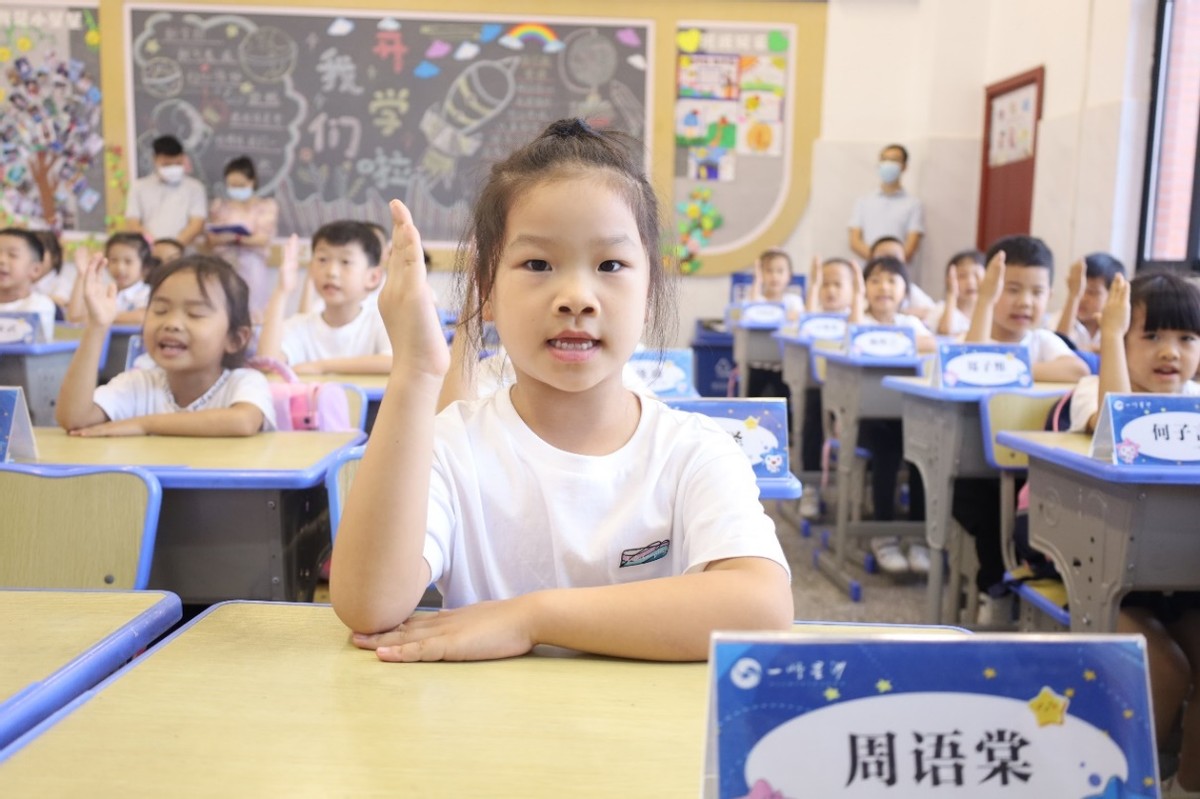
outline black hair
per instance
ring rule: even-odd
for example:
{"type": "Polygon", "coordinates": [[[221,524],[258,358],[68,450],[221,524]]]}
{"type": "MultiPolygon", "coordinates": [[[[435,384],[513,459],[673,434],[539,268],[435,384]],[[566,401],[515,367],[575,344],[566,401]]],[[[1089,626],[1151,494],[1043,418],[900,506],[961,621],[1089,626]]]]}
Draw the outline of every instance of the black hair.
{"type": "Polygon", "coordinates": [[[980,265],[985,265],[986,261],[983,253],[976,249],[965,249],[954,254],[949,260],[946,267],[947,271],[955,267],[963,260],[969,260],[974,263],[980,265]]]}
{"type": "MultiPolygon", "coordinates": [[[[206,284],[211,277],[220,285],[224,296],[226,310],[229,320],[228,336],[242,329],[250,330],[252,325],[249,304],[249,288],[245,281],[230,264],[218,257],[205,255],[189,255],[174,260],[155,270],[148,279],[151,302],[161,285],[170,277],[181,272],[190,271],[194,274],[201,293],[208,302],[213,303],[206,284]]],[[[234,353],[226,353],[222,360],[222,367],[230,369],[240,367],[244,362],[250,337],[246,336],[246,345],[234,353]]]]}
{"type": "Polygon", "coordinates": [[[880,271],[898,275],[904,280],[906,295],[910,282],[907,268],[903,261],[891,256],[882,256],[868,261],[863,269],[864,280],[868,279],[873,272],[880,271]]]}
{"type": "Polygon", "coordinates": [[[32,231],[21,228],[10,227],[0,230],[0,236],[8,236],[23,239],[36,260],[40,262],[45,257],[45,247],[39,235],[32,231]]]}
{"type": "Polygon", "coordinates": [[[109,248],[115,244],[128,246],[134,248],[143,267],[143,275],[147,274],[152,268],[152,257],[150,244],[141,233],[125,231],[112,234],[105,244],[105,254],[107,255],[109,248]]]}
{"type": "Polygon", "coordinates": [[[880,153],[881,155],[889,150],[897,150],[901,153],[902,159],[901,163],[906,166],[909,156],[907,149],[899,144],[893,143],[885,146],[880,153]]]}
{"type": "Polygon", "coordinates": [[[167,134],[155,138],[152,143],[152,151],[155,156],[177,157],[183,155],[184,150],[182,145],[178,138],[173,135],[167,134]]]}
{"type": "Polygon", "coordinates": [[[787,264],[789,272],[793,272],[793,262],[791,257],[784,249],[777,247],[770,247],[762,252],[759,256],[759,262],[762,263],[771,258],[783,258],[787,264]]]}
{"type": "Polygon", "coordinates": [[[43,246],[43,259],[48,255],[51,261],[50,267],[53,272],[60,273],[63,265],[63,252],[58,238],[53,231],[45,230],[36,232],[43,246]]]}
{"type": "Polygon", "coordinates": [[[238,173],[243,175],[250,180],[254,187],[257,188],[258,182],[254,165],[252,160],[247,156],[242,155],[231,160],[224,166],[223,176],[226,177],[232,173],[238,173]]]}
{"type": "Polygon", "coordinates": [[[662,220],[658,199],[646,175],[642,144],[627,134],[611,130],[597,130],[581,119],[563,119],[550,124],[537,138],[492,167],[472,211],[472,216],[456,261],[464,277],[463,296],[471,298],[459,323],[468,333],[471,346],[482,348],[483,330],[481,311],[492,292],[497,267],[505,246],[505,230],[511,208],[522,193],[543,182],[586,175],[620,194],[636,223],[649,268],[647,342],[661,347],[673,338],[677,317],[674,307],[675,270],[662,249],[662,220]]]}
{"type": "Polygon", "coordinates": [[[1176,330],[1193,332],[1200,336],[1200,288],[1190,280],[1172,272],[1163,270],[1141,273],[1130,282],[1130,308],[1144,307],[1144,331],[1151,332],[1162,330],[1176,330]]]}
{"type": "Polygon", "coordinates": [[[1086,273],[1086,278],[1103,278],[1106,288],[1110,288],[1114,279],[1118,274],[1122,275],[1126,274],[1124,266],[1118,259],[1105,252],[1093,252],[1084,257],[1086,273]]]}
{"type": "Polygon", "coordinates": [[[357,243],[363,251],[370,267],[379,267],[382,254],[382,248],[379,238],[369,225],[361,222],[349,220],[343,220],[328,223],[322,226],[313,234],[312,245],[314,249],[321,241],[333,246],[342,246],[357,243]]]}
{"type": "Polygon", "coordinates": [[[1048,270],[1050,282],[1054,279],[1054,262],[1052,253],[1042,239],[1025,235],[1010,235],[1002,238],[994,242],[985,254],[988,264],[998,252],[1004,251],[1006,258],[1006,265],[1022,267],[1041,267],[1048,270]]]}

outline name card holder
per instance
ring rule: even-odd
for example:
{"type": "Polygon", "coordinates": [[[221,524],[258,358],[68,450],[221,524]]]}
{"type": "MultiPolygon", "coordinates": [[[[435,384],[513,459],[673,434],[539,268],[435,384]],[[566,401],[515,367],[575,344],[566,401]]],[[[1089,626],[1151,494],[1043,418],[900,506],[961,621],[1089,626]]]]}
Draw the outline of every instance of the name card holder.
{"type": "Polygon", "coordinates": [[[894,631],[816,630],[804,633],[714,633],[709,668],[709,704],[703,797],[770,799],[777,797],[955,797],[977,799],[1068,797],[1156,797],[1158,784],[1144,638],[1130,635],[937,635],[898,628],[894,631]]]}
{"type": "Polygon", "coordinates": [[[658,350],[648,349],[634,352],[630,360],[630,365],[640,378],[660,399],[673,398],[690,398],[698,396],[694,385],[694,354],[690,347],[658,350]]]}
{"type": "Polygon", "coordinates": [[[1033,382],[1028,346],[1012,344],[986,344],[944,343],[938,347],[939,365],[935,379],[942,388],[1028,388],[1033,382]]]}
{"type": "Polygon", "coordinates": [[[892,325],[869,325],[849,324],[846,330],[846,352],[852,356],[867,359],[890,359],[915,357],[917,353],[915,336],[912,328],[892,325]]]}
{"type": "Polygon", "coordinates": [[[773,330],[777,329],[785,324],[787,320],[785,307],[782,303],[764,302],[746,302],[728,306],[726,312],[726,322],[731,328],[736,327],[773,330]]]}
{"type": "Polygon", "coordinates": [[[0,312],[0,345],[7,344],[32,344],[44,342],[44,335],[39,314],[35,312],[0,312]]]}
{"type": "Polygon", "coordinates": [[[37,460],[36,444],[23,388],[8,386],[0,386],[0,463],[8,463],[15,459],[32,461],[37,460]]]}
{"type": "Polygon", "coordinates": [[[801,317],[797,331],[799,337],[815,341],[844,340],[846,336],[848,322],[846,314],[832,313],[807,313],[801,317]]]}
{"type": "Polygon", "coordinates": [[[1200,397],[1170,394],[1107,394],[1092,441],[1091,457],[1118,465],[1200,465],[1200,397]]]}

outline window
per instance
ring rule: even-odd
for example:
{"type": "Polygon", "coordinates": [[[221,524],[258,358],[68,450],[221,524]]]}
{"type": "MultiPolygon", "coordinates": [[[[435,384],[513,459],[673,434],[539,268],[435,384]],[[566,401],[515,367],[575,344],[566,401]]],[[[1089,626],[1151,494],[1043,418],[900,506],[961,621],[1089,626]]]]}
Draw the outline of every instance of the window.
{"type": "Polygon", "coordinates": [[[1139,265],[1166,266],[1200,272],[1200,162],[1197,158],[1200,124],[1200,3],[1193,0],[1160,0],[1154,69],[1147,170],[1139,248],[1139,265]]]}

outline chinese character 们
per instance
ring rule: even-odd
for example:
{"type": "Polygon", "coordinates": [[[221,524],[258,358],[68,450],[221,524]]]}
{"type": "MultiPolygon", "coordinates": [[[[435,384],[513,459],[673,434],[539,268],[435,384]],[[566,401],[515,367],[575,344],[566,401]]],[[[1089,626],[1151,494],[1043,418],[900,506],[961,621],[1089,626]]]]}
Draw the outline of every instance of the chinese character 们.
{"type": "Polygon", "coordinates": [[[865,781],[876,779],[889,786],[896,784],[894,745],[895,734],[890,732],[885,734],[865,735],[851,734],[849,740],[851,755],[851,766],[847,786],[858,780],[865,781]]]}

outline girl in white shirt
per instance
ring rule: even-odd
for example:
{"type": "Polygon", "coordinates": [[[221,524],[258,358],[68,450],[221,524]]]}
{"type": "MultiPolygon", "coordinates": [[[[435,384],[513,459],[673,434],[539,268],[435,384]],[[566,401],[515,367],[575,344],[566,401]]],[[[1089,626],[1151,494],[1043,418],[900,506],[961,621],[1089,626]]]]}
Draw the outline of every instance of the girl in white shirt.
{"type": "Polygon", "coordinates": [[[657,201],[642,168],[641,146],[622,134],[596,131],[580,120],[562,120],[492,169],[476,206],[462,262],[474,313],[464,314],[458,332],[480,347],[483,322],[492,322],[515,368],[517,383],[483,400],[452,403],[434,419],[438,397],[451,362],[423,264],[420,239],[407,207],[393,200],[393,249],[379,306],[393,344],[393,373],[336,537],[331,582],[333,609],[354,632],[353,642],[389,661],[494,659],[524,654],[540,643],[623,657],[663,660],[703,660],[715,629],[784,629],[793,616],[788,570],[770,520],[762,511],[749,463],[730,437],[705,418],[674,411],[623,386],[622,371],[648,324],[657,345],[674,318],[668,270],[662,265],[657,201]],[[430,616],[411,615],[430,581],[436,582],[450,610],[430,616]]]}
{"type": "Polygon", "coordinates": [[[61,387],[55,419],[74,436],[168,435],[191,436],[246,436],[275,427],[273,403],[265,376],[256,370],[240,368],[251,336],[247,285],[226,262],[209,256],[185,256],[155,271],[150,284],[150,303],[142,329],[143,342],[156,367],[123,372],[103,387],[96,386],[100,355],[117,311],[117,285],[102,282],[105,259],[97,255],[85,267],[80,279],[88,320],[61,387]]]}
{"type": "MultiPolygon", "coordinates": [[[[116,315],[112,324],[125,325],[141,325],[150,294],[150,287],[145,281],[152,257],[150,243],[138,232],[118,232],[109,237],[105,244],[104,261],[107,266],[107,276],[115,286],[116,315]]],[[[91,257],[85,248],[81,247],[76,249],[76,263],[81,275],[76,279],[67,313],[68,321],[79,323],[88,321],[89,314],[81,272],[91,257]]]]}

